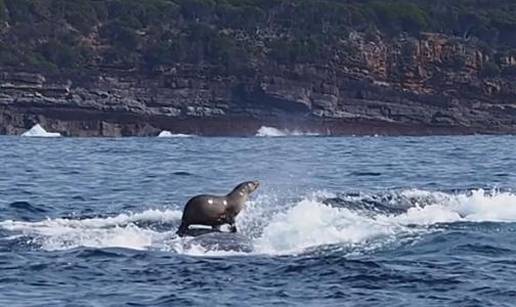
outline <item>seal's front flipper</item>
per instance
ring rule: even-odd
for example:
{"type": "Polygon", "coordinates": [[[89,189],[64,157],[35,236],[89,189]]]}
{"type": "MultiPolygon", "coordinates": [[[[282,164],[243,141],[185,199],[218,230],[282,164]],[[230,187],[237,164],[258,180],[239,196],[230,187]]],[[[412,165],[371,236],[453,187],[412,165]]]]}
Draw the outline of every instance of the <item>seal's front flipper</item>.
{"type": "Polygon", "coordinates": [[[182,225],[180,225],[178,230],[177,230],[176,234],[181,237],[185,236],[188,231],[188,225],[187,225],[183,223],[180,224],[182,225]]]}

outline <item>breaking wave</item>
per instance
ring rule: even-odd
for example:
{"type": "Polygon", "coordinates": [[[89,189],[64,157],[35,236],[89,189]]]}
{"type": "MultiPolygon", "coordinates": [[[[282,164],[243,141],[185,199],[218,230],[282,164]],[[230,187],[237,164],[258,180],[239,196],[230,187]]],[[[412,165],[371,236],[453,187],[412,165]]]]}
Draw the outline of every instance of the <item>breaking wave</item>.
{"type": "Polygon", "coordinates": [[[317,133],[307,132],[303,132],[295,130],[291,131],[286,129],[279,129],[272,127],[271,127],[264,126],[260,127],[256,134],[257,137],[275,137],[296,136],[315,136],[320,135],[317,133]]]}
{"type": "Polygon", "coordinates": [[[37,124],[36,124],[29,130],[23,133],[21,136],[28,137],[61,137],[61,133],[51,132],[47,132],[41,125],[37,124]]]}
{"type": "Polygon", "coordinates": [[[168,231],[160,232],[155,228],[148,225],[158,226],[179,220],[181,216],[181,212],[174,210],[147,210],[140,213],[126,213],[113,217],[101,217],[81,219],[55,218],[36,222],[15,221],[9,220],[0,222],[0,227],[13,233],[12,238],[27,237],[29,243],[47,250],[62,250],[80,247],[91,247],[96,248],[119,247],[140,250],[151,248],[156,242],[160,242],[168,235],[168,231]]]}
{"type": "Polygon", "coordinates": [[[193,255],[206,255],[221,256],[237,254],[298,254],[331,245],[352,252],[363,252],[401,243],[407,240],[416,240],[428,233],[441,230],[452,222],[516,222],[516,193],[478,190],[453,194],[416,190],[406,191],[371,194],[365,193],[334,195],[323,194],[313,195],[288,203],[277,203],[265,195],[250,202],[237,221],[241,235],[248,241],[223,239],[207,244],[198,238],[178,238],[175,233],[181,217],[181,210],[148,210],[138,213],[126,213],[115,216],[78,219],[59,218],[33,222],[6,220],[0,222],[0,229],[10,235],[2,240],[22,240],[34,247],[46,250],[64,250],[79,247],[91,247],[98,248],[119,247],[142,250],[155,249],[193,255]]]}
{"type": "Polygon", "coordinates": [[[186,134],[174,134],[171,132],[166,130],[162,130],[157,137],[162,138],[181,138],[190,137],[194,137],[194,135],[186,134]]]}

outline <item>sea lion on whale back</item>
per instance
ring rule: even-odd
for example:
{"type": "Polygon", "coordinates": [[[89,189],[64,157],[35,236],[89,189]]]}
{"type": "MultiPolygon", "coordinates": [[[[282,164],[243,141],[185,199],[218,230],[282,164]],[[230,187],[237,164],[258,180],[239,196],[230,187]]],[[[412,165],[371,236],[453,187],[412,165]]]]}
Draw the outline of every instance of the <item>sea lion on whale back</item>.
{"type": "Polygon", "coordinates": [[[205,195],[199,195],[190,199],[185,206],[182,218],[182,222],[177,232],[178,236],[183,236],[187,234],[189,225],[206,225],[211,226],[215,230],[219,230],[219,227],[224,224],[230,224],[231,228],[231,232],[236,232],[235,218],[242,209],[250,194],[256,190],[259,186],[259,181],[248,181],[240,184],[233,189],[230,193],[225,196],[205,195]]]}

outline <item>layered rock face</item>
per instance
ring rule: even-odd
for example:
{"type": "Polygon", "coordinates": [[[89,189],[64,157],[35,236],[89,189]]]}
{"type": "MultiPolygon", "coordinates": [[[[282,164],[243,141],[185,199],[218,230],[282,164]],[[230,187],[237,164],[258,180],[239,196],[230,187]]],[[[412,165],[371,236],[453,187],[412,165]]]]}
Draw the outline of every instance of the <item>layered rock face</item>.
{"type": "MultiPolygon", "coordinates": [[[[335,58],[328,65],[305,64],[282,65],[265,61],[261,63],[250,73],[243,75],[221,73],[218,66],[179,64],[156,67],[153,71],[110,69],[101,66],[76,74],[49,74],[4,68],[0,73],[0,134],[20,134],[38,122],[49,131],[55,131],[67,136],[156,136],[161,130],[202,135],[254,135],[260,126],[270,126],[332,135],[357,134],[423,135],[427,134],[516,133],[516,78],[508,73],[491,77],[485,70],[493,59],[472,41],[466,41],[439,34],[424,33],[418,38],[400,36],[388,39],[377,34],[353,32],[338,44],[335,58]]],[[[516,62],[512,57],[495,59],[509,72],[516,62]]]]}

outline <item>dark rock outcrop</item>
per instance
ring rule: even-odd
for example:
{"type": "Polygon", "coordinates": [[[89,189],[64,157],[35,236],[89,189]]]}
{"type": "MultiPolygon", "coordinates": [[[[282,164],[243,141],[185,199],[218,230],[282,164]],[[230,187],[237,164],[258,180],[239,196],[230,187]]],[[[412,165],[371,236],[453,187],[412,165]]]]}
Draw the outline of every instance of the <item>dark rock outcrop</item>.
{"type": "MultiPolygon", "coordinates": [[[[280,65],[275,63],[263,63],[253,72],[244,76],[221,73],[217,66],[179,64],[160,67],[152,71],[106,69],[101,67],[78,74],[45,74],[4,69],[0,74],[0,134],[20,134],[38,122],[47,129],[71,136],[156,136],[161,130],[204,135],[251,135],[264,125],[336,135],[341,134],[409,134],[516,133],[516,80],[509,76],[492,78],[482,76],[482,70],[492,59],[473,43],[437,34],[425,33],[418,39],[402,36],[392,39],[385,39],[380,36],[366,41],[362,33],[354,32],[342,43],[356,52],[343,53],[330,64],[324,66],[313,64],[280,65]]],[[[514,67],[516,60],[508,58],[503,61],[506,67],[514,67]]]]}

